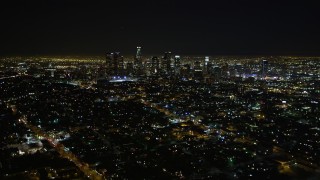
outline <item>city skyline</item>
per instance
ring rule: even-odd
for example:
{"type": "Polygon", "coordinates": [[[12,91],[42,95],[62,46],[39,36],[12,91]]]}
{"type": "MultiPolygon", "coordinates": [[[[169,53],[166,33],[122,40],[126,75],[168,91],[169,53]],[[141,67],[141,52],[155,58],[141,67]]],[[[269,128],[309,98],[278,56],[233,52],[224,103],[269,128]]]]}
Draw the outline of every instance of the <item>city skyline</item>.
{"type": "Polygon", "coordinates": [[[319,55],[320,50],[318,44],[320,39],[319,30],[319,23],[317,19],[317,10],[314,2],[298,2],[284,1],[278,2],[262,1],[256,2],[252,1],[200,2],[185,2],[179,0],[155,2],[141,1],[92,2],[76,1],[38,1],[12,1],[2,5],[1,18],[2,30],[0,48],[1,48],[0,56],[13,55],[103,55],[108,51],[119,51],[125,55],[135,55],[135,47],[140,45],[143,49],[143,54],[162,54],[162,52],[171,51],[180,55],[299,55],[314,56],[319,55]]]}
{"type": "Polygon", "coordinates": [[[320,45],[320,33],[319,9],[315,2],[308,1],[232,0],[211,1],[167,0],[158,1],[136,0],[97,1],[71,0],[11,0],[0,4],[0,179],[90,179],[94,180],[117,179],[302,179],[320,179],[320,45]]]}
{"type": "Polygon", "coordinates": [[[141,61],[143,46],[136,47],[136,56],[126,61],[120,52],[106,52],[104,58],[44,57],[12,57],[0,58],[0,164],[0,179],[169,179],[316,179],[320,177],[319,151],[320,113],[319,109],[320,93],[319,57],[214,57],[181,57],[167,51],[160,55],[141,61]]]}

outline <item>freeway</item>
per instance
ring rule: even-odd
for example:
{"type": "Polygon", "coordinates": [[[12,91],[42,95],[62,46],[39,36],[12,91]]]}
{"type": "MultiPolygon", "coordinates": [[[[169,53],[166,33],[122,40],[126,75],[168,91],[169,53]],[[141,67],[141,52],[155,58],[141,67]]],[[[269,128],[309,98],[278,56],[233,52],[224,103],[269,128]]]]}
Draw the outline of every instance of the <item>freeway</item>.
{"type": "Polygon", "coordinates": [[[320,167],[316,164],[308,161],[302,156],[298,154],[293,154],[286,151],[282,148],[278,146],[274,146],[273,149],[273,153],[276,154],[281,154],[286,156],[289,160],[289,161],[281,164],[285,165],[289,164],[291,163],[287,163],[291,161],[296,162],[295,165],[307,171],[319,173],[320,171],[320,167]]]}

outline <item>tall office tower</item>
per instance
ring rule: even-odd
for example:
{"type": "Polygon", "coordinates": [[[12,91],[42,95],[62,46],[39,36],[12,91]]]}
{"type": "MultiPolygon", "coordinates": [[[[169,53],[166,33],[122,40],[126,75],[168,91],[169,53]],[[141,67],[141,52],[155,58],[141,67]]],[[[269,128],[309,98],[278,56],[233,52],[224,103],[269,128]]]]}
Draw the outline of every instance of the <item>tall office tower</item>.
{"type": "Polygon", "coordinates": [[[124,74],[124,63],[123,56],[120,55],[120,52],[115,52],[113,53],[107,53],[106,58],[107,72],[108,76],[119,76],[124,74]]]}
{"type": "Polygon", "coordinates": [[[194,64],[194,68],[193,69],[198,71],[202,71],[201,66],[201,62],[199,61],[195,61],[194,64]]]}
{"type": "Polygon", "coordinates": [[[185,78],[189,78],[191,73],[191,69],[190,64],[184,64],[181,68],[181,73],[180,71],[181,76],[185,78]]]}
{"type": "Polygon", "coordinates": [[[264,79],[265,79],[266,75],[267,77],[268,67],[268,61],[266,60],[262,60],[261,71],[261,78],[264,79]]]}
{"type": "Polygon", "coordinates": [[[221,68],[217,66],[213,66],[212,69],[212,73],[216,81],[220,81],[222,73],[222,69],[221,68]]]}
{"type": "Polygon", "coordinates": [[[175,75],[179,75],[180,73],[181,59],[179,55],[176,55],[174,59],[174,73],[175,75]]]}
{"type": "Polygon", "coordinates": [[[244,72],[244,68],[242,64],[241,63],[237,63],[237,65],[236,63],[234,67],[235,71],[235,76],[238,77],[242,77],[244,72]]]}
{"type": "Polygon", "coordinates": [[[135,59],[135,64],[140,64],[142,59],[140,58],[142,58],[141,53],[141,46],[140,48],[138,45],[136,54],[135,59]]]}
{"type": "Polygon", "coordinates": [[[209,61],[209,56],[206,56],[205,59],[205,64],[206,66],[209,61]]]}
{"type": "Polygon", "coordinates": [[[204,67],[203,65],[204,71],[205,72],[203,73],[208,74],[208,66],[209,60],[209,56],[206,56],[204,62],[204,67]]]}
{"type": "Polygon", "coordinates": [[[213,66],[214,65],[210,62],[208,62],[206,66],[206,73],[210,75],[212,74],[213,66]]]}
{"type": "Polygon", "coordinates": [[[132,76],[132,75],[134,72],[134,64],[132,62],[128,62],[126,65],[126,74],[130,76],[132,76]]]}
{"type": "Polygon", "coordinates": [[[161,63],[162,67],[161,66],[162,70],[166,73],[164,74],[171,74],[171,52],[165,52],[165,54],[163,58],[162,65],[161,63]]]}
{"type": "Polygon", "coordinates": [[[151,74],[157,74],[159,71],[160,67],[159,60],[157,56],[153,56],[152,58],[151,67],[151,74]]]}
{"type": "MultiPolygon", "coordinates": [[[[45,68],[46,72],[46,76],[47,75],[51,77],[54,77],[55,75],[56,68],[53,66],[52,65],[50,62],[47,68],[45,68]]],[[[25,73],[27,68],[26,69],[26,64],[24,63],[19,63],[18,66],[18,70],[20,74],[25,73]]]]}
{"type": "Polygon", "coordinates": [[[196,61],[194,64],[194,77],[197,78],[202,78],[203,76],[203,71],[201,67],[201,62],[200,61],[196,61]]]}
{"type": "Polygon", "coordinates": [[[142,58],[141,51],[141,47],[138,46],[137,48],[136,55],[134,59],[134,66],[135,72],[137,75],[141,75],[142,71],[142,58]]]}

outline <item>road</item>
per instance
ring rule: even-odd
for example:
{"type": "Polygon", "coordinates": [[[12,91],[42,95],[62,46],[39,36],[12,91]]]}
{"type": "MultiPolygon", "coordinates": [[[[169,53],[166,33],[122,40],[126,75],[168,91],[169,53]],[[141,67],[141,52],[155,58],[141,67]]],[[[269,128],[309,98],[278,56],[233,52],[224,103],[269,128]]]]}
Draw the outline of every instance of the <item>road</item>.
{"type": "Polygon", "coordinates": [[[52,147],[54,147],[56,150],[60,155],[62,157],[69,160],[69,161],[73,163],[90,179],[97,180],[102,180],[107,178],[105,177],[94,169],[91,169],[87,163],[83,162],[78,158],[71,152],[67,150],[66,149],[62,143],[60,143],[55,139],[51,137],[46,133],[44,132],[39,128],[33,125],[28,122],[26,117],[24,116],[23,116],[18,120],[21,122],[29,129],[35,133],[37,135],[42,137],[48,141],[52,147]]]}

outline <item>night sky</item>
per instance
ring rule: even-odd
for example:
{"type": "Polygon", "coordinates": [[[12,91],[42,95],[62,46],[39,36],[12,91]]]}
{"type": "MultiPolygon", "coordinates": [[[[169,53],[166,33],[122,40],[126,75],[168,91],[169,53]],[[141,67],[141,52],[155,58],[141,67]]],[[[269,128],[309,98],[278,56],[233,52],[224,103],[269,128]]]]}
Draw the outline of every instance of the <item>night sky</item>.
{"type": "Polygon", "coordinates": [[[284,0],[273,1],[267,0],[212,0],[129,0],[99,1],[89,0],[85,1],[73,0],[32,0],[18,1],[12,0],[8,2],[0,1],[0,21],[1,25],[0,44],[0,55],[102,55],[108,51],[119,51],[126,55],[134,54],[136,46],[143,46],[143,54],[160,54],[169,50],[176,54],[187,55],[320,55],[320,8],[310,1],[302,1],[296,2],[284,0]]]}

